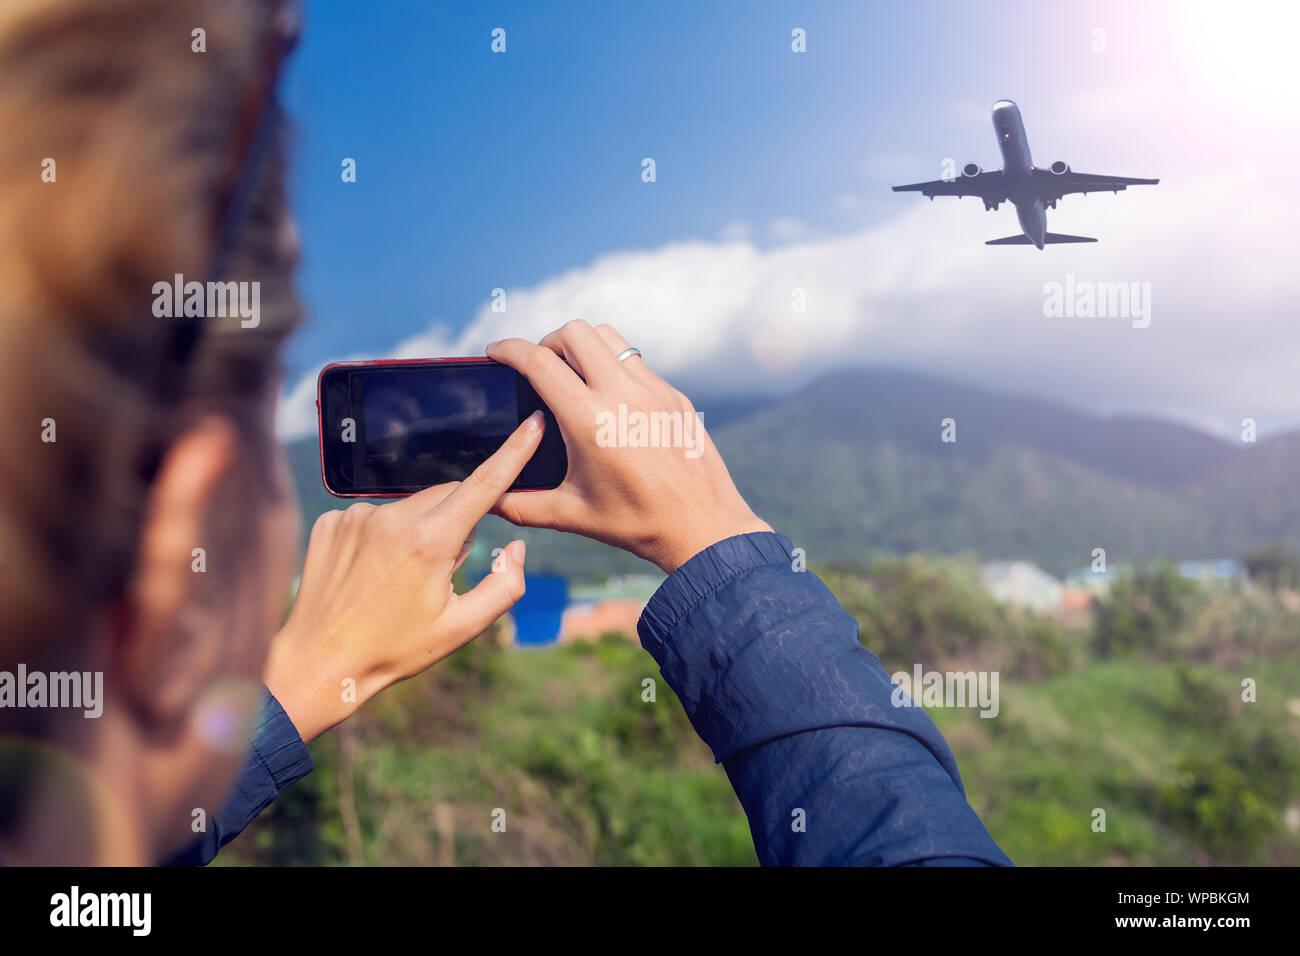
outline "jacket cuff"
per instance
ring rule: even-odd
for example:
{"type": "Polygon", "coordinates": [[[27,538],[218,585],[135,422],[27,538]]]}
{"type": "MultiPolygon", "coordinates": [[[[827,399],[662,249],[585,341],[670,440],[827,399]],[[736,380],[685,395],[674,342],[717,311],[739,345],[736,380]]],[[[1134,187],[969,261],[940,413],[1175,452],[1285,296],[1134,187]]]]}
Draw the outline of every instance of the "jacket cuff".
{"type": "Polygon", "coordinates": [[[773,532],[754,532],[725,539],[700,552],[678,568],[665,580],[647,604],[638,623],[638,633],[642,644],[662,668],[664,661],[666,643],[678,625],[698,603],[735,578],[757,568],[773,565],[790,566],[793,559],[790,539],[773,532]]]}
{"type": "Polygon", "coordinates": [[[307,775],[314,767],[310,753],[300,734],[285,710],[271,692],[267,689],[260,717],[259,723],[253,734],[253,753],[272,781],[277,792],[307,775]]]}
{"type": "Polygon", "coordinates": [[[893,702],[894,686],[877,657],[860,644],[857,621],[849,615],[815,574],[794,566],[789,539],[767,531],[725,539],[696,556],[670,575],[648,604],[637,627],[643,645],[654,657],[664,678],[679,698],[693,726],[721,762],[748,748],[794,734],[835,727],[867,727],[909,735],[928,748],[961,790],[955,762],[929,716],[922,709],[898,707],[893,702]]]}
{"type": "Polygon", "coordinates": [[[235,786],[222,810],[200,837],[168,861],[165,865],[205,865],[216,856],[220,848],[233,839],[264,809],[275,800],[279,792],[311,771],[313,764],[310,754],[298,731],[279,702],[269,690],[265,689],[257,722],[251,737],[250,748],[235,786]]]}

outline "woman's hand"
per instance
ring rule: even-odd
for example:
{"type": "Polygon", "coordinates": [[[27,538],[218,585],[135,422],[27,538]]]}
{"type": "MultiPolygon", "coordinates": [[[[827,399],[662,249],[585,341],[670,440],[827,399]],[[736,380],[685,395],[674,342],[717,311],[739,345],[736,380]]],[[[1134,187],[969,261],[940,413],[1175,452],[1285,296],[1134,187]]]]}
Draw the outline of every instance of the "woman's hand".
{"type": "Polygon", "coordinates": [[[454,594],[451,577],[469,553],[475,526],[511,484],[538,447],[544,426],[540,411],[524,422],[497,452],[463,482],[434,486],[407,498],[380,506],[364,503],[321,515],[313,527],[298,595],[289,620],[273,642],[265,680],[306,742],[345,719],[379,691],[424,670],[478,636],[524,594],[524,542],[512,541],[493,564],[493,571],[468,593],[454,594]]]}
{"type": "Polygon", "coordinates": [[[651,561],[668,573],[719,540],[743,533],[773,530],[746,505],[689,400],[654,373],[638,355],[619,363],[617,356],[628,344],[612,327],[574,320],[534,345],[518,338],[490,343],[486,355],[523,373],[556,416],[567,450],[569,465],[565,481],[555,490],[509,492],[493,510],[514,524],[570,531],[618,546],[651,561]]]}

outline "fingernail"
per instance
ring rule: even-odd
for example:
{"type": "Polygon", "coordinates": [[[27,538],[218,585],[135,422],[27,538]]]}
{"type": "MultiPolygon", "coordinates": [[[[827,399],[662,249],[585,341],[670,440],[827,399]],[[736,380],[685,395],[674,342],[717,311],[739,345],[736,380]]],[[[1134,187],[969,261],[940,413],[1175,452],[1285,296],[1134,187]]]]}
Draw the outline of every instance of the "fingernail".
{"type": "Polygon", "coordinates": [[[512,542],[508,547],[512,557],[521,567],[524,564],[526,556],[526,544],[522,539],[512,542]]]}
{"type": "Polygon", "coordinates": [[[531,431],[540,431],[543,423],[543,413],[540,409],[535,411],[526,419],[525,423],[531,431]]]}
{"type": "Polygon", "coordinates": [[[490,351],[499,344],[501,340],[495,340],[485,345],[485,353],[490,351]]]}

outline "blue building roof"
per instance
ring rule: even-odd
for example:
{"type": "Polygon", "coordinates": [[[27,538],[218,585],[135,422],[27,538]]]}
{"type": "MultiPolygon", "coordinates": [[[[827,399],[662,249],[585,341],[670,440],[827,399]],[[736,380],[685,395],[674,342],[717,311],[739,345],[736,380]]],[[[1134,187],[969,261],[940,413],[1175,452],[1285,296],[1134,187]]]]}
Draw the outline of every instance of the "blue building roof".
{"type": "Polygon", "coordinates": [[[526,579],[526,592],[510,613],[515,626],[515,642],[527,646],[540,646],[554,643],[560,635],[563,613],[568,601],[568,583],[566,578],[559,576],[528,575],[526,579]]]}

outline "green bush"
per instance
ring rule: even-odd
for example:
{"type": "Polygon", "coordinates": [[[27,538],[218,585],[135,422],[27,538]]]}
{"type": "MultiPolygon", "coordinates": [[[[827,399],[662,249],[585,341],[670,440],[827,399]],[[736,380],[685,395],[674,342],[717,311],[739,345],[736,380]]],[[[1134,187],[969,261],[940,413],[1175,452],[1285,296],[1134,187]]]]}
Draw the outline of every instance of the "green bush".
{"type": "Polygon", "coordinates": [[[909,670],[918,661],[928,669],[976,669],[998,671],[1007,677],[1040,678],[1068,670],[1078,662],[1077,642],[1053,620],[998,602],[980,586],[978,565],[972,559],[930,559],[917,556],[877,560],[866,573],[841,568],[828,571],[821,575],[849,613],[858,621],[862,643],[880,657],[888,671],[909,670]]]}
{"type": "Polygon", "coordinates": [[[1250,578],[1273,590],[1284,588],[1295,588],[1300,586],[1300,558],[1278,545],[1273,545],[1247,554],[1242,559],[1250,578]]]}
{"type": "Polygon", "coordinates": [[[1139,653],[1158,654],[1169,649],[1178,630],[1194,611],[1199,591],[1196,584],[1182,577],[1176,567],[1167,563],[1138,568],[1115,581],[1106,598],[1099,602],[1094,620],[1093,649],[1099,656],[1108,657],[1139,653]]]}
{"type": "MultiPolygon", "coordinates": [[[[1299,616],[1258,588],[1202,588],[1155,568],[1116,583],[1092,637],[1113,659],[1085,659],[1085,638],[1047,619],[997,603],[981,589],[973,560],[909,558],[830,570],[821,575],[861,626],[862,642],[883,659],[886,669],[1002,670],[1002,712],[990,720],[967,708],[931,711],[957,757],[969,799],[998,843],[1019,864],[1093,865],[1261,862],[1300,864],[1300,836],[1283,821],[1300,794],[1299,723],[1286,704],[1300,695],[1300,666],[1292,663],[1299,616]],[[1240,702],[1240,679],[1249,674],[1260,683],[1259,703],[1240,702]],[[1091,830],[1092,811],[1107,811],[1107,831],[1091,830]]],[[[646,653],[627,635],[527,651],[502,646],[495,629],[425,674],[387,690],[357,715],[312,745],[316,771],[284,792],[268,812],[218,857],[218,864],[517,864],[677,865],[757,863],[747,823],[727,780],[646,653]],[[495,807],[508,811],[509,831],[495,834],[487,825],[495,807]],[[654,680],[656,702],[642,700],[645,679],[654,680]]]]}
{"type": "Polygon", "coordinates": [[[1198,752],[1182,754],[1175,762],[1175,778],[1160,788],[1158,799],[1159,810],[1167,823],[1187,836],[1220,862],[1251,862],[1256,860],[1266,841],[1277,829],[1277,820],[1266,799],[1256,788],[1245,772],[1238,767],[1198,752]]]}

